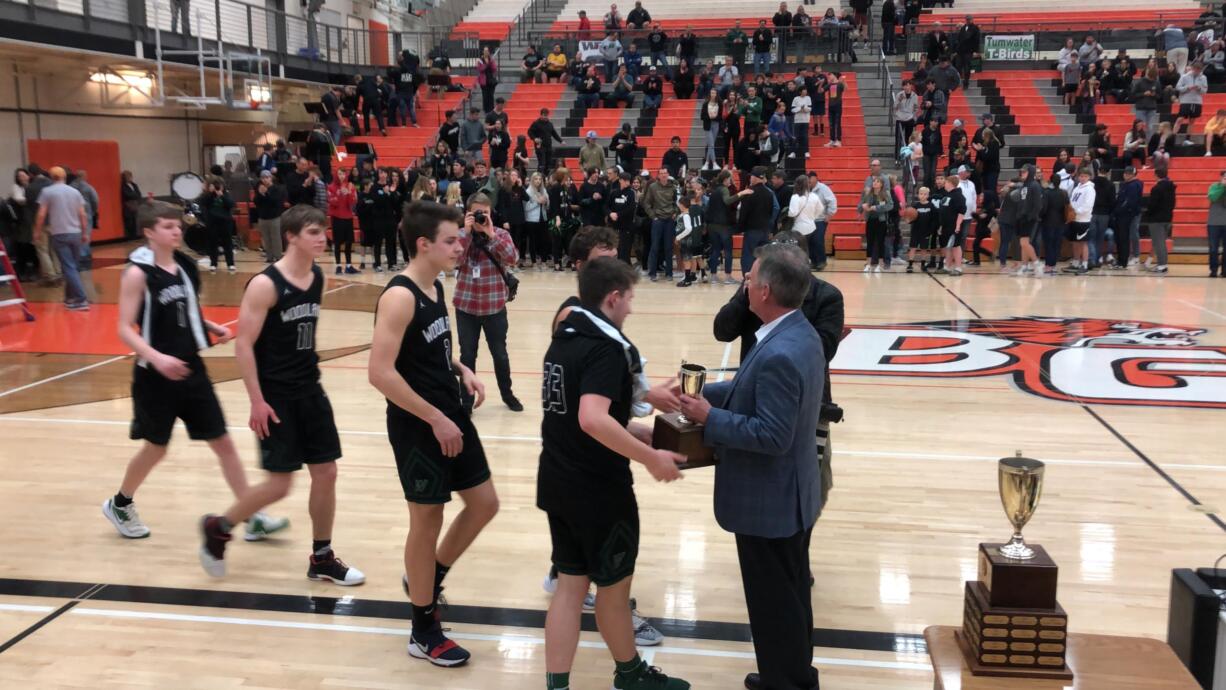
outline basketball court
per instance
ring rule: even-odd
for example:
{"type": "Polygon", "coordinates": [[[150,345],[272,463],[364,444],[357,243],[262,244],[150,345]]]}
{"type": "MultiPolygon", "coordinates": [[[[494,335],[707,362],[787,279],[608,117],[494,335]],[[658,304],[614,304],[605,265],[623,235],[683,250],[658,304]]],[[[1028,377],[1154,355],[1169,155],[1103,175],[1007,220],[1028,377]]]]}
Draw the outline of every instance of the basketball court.
{"type": "MultiPolygon", "coordinates": [[[[230,500],[210,449],[177,429],[168,458],[141,489],[138,501],[151,538],[126,541],[103,518],[98,507],[116,488],[136,443],[129,440],[131,360],[115,334],[115,299],[127,245],[97,248],[89,313],[67,312],[56,289],[31,289],[37,321],[26,324],[17,310],[0,311],[0,495],[6,557],[0,567],[0,680],[7,687],[244,688],[540,688],[549,539],[545,517],[534,505],[540,422],[540,368],[556,306],[575,291],[575,274],[527,271],[510,313],[510,354],[517,391],[528,410],[515,415],[492,398],[476,414],[502,510],[448,577],[446,623],[474,657],[463,669],[439,669],[406,656],[410,607],[401,589],[402,547],[409,520],[385,431],[384,401],[366,380],[374,305],[388,275],[332,276],[331,260],[318,338],[323,378],[343,441],[335,540],[338,553],[368,574],[365,586],[342,588],[305,579],[309,523],[304,490],[269,510],[290,517],[291,529],[264,543],[231,545],[227,578],[209,579],[197,562],[199,518],[230,500]]],[[[1175,266],[1164,278],[1121,273],[1036,279],[987,273],[959,277],[860,273],[861,262],[841,261],[820,276],[844,291],[848,331],[834,364],[833,391],[847,418],[832,429],[834,490],[812,537],[816,659],[825,688],[929,688],[932,676],[922,632],[928,625],[961,623],[963,581],[976,579],[977,544],[1010,536],[997,491],[997,459],[1019,452],[1048,464],[1042,500],[1024,535],[1045,547],[1060,567],[1059,596],[1073,631],[1164,638],[1171,568],[1207,566],[1223,552],[1226,464],[1222,459],[1222,408],[1226,406],[1226,281],[1205,279],[1201,266],[1175,266]]],[[[738,688],[754,665],[734,541],[712,518],[712,470],[690,470],[682,481],[662,486],[635,468],[643,534],[633,590],[640,609],[667,637],[643,657],[700,688],[738,688]]],[[[700,284],[687,289],[641,282],[625,333],[640,347],[653,380],[670,379],[682,359],[712,367],[737,365],[739,348],[712,338],[712,316],[736,288],[700,284]]],[[[252,478],[258,476],[246,398],[229,344],[205,353],[217,391],[252,478]]],[[[262,267],[254,252],[242,252],[239,275],[204,275],[205,315],[218,322],[234,321],[243,284],[262,267]]],[[[607,687],[612,665],[589,616],[575,669],[576,688],[607,687]]],[[[488,353],[482,351],[478,374],[492,387],[488,353]]]]}

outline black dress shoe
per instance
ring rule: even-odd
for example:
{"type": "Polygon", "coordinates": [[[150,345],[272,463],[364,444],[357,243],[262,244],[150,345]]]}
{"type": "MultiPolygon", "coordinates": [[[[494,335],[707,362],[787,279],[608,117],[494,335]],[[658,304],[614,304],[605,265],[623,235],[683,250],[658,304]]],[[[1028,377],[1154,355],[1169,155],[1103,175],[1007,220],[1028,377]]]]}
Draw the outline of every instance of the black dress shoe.
{"type": "Polygon", "coordinates": [[[513,412],[523,412],[524,407],[520,400],[513,395],[503,399],[504,404],[513,412]]]}
{"type": "Polygon", "coordinates": [[[761,690],[763,687],[760,675],[757,673],[750,673],[745,676],[744,683],[745,687],[749,690],[761,690]]]}

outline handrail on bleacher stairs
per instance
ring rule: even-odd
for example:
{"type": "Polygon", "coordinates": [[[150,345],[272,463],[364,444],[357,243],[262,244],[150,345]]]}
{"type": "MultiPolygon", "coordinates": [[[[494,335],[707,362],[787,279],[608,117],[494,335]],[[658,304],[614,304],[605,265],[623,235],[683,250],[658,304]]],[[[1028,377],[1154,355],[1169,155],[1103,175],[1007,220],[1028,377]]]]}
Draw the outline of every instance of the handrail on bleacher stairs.
{"type": "Polygon", "coordinates": [[[513,30],[518,41],[522,43],[528,40],[530,36],[527,26],[538,21],[554,8],[554,5],[566,5],[569,0],[532,0],[523,10],[516,19],[513,30]]]}
{"type": "Polygon", "coordinates": [[[894,135],[896,142],[894,149],[894,160],[901,165],[899,154],[902,145],[897,143],[900,138],[894,115],[893,101],[895,89],[884,50],[878,47],[878,56],[877,71],[881,86],[881,96],[882,104],[886,111],[890,128],[894,135]]]}
{"type": "MultiPolygon", "coordinates": [[[[781,67],[792,68],[807,64],[814,65],[817,61],[801,62],[800,58],[822,55],[825,63],[838,63],[843,65],[850,61],[852,39],[850,27],[845,26],[840,29],[824,29],[820,27],[805,29],[791,27],[782,30],[768,26],[776,35],[772,62],[777,72],[781,67]],[[789,57],[798,58],[794,63],[787,63],[789,57]]],[[[568,58],[577,52],[580,40],[601,41],[607,33],[603,27],[593,25],[590,38],[581,38],[576,31],[569,29],[551,29],[529,35],[529,43],[536,46],[543,53],[548,53],[552,45],[559,44],[568,58]]],[[[733,18],[729,18],[728,24],[706,25],[692,29],[699,42],[699,55],[712,55],[711,45],[717,45],[714,55],[720,57],[725,55],[725,37],[735,27],[733,18]]],[[[633,39],[641,49],[645,71],[650,56],[645,50],[647,37],[651,28],[638,29],[624,29],[618,32],[623,48],[633,39]]],[[[681,33],[675,29],[668,29],[670,45],[669,57],[676,59],[677,39],[681,33]]],[[[743,64],[747,68],[752,66],[753,52],[747,45],[743,64]]],[[[756,28],[742,23],[741,30],[750,37],[756,28]]]]}
{"type": "MultiPolygon", "coordinates": [[[[201,34],[209,50],[220,44],[266,55],[276,63],[278,59],[291,56],[321,63],[331,71],[339,68],[380,67],[395,63],[400,50],[408,48],[423,56],[444,40],[477,46],[477,34],[453,34],[450,27],[433,27],[425,30],[405,31],[352,28],[290,15],[284,12],[233,0],[214,0],[199,3],[188,12],[193,35],[201,34]],[[386,44],[387,55],[371,55],[381,42],[386,44]]],[[[161,28],[164,43],[170,34],[171,15],[169,2],[159,5],[160,11],[146,11],[145,3],[126,0],[80,0],[80,4],[61,3],[55,8],[33,1],[0,0],[0,19],[23,21],[42,26],[56,26],[68,32],[78,30],[103,36],[153,44],[155,28],[161,28]]],[[[63,45],[76,45],[68,37],[63,45]]]]}

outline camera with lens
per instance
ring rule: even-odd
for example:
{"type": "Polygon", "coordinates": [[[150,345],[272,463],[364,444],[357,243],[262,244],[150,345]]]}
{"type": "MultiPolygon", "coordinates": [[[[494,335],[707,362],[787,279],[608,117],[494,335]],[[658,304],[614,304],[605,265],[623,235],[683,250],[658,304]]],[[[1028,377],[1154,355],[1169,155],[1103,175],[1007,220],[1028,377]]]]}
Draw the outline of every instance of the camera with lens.
{"type": "Polygon", "coordinates": [[[488,215],[486,211],[482,210],[478,210],[473,212],[474,224],[479,225],[485,225],[488,221],[488,215]]]}

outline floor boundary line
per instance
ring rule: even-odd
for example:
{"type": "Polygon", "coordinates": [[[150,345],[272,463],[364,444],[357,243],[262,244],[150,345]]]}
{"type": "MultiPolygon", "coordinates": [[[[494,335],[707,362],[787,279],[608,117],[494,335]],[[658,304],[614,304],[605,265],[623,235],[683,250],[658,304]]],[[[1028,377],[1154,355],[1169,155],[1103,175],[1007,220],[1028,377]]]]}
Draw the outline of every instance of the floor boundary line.
{"type": "MultiPolygon", "coordinates": [[[[1076,396],[1071,396],[1080,407],[1148,467],[1193,506],[1201,508],[1205,505],[1180,483],[1094,410],[1089,403],[1076,396]]],[[[984,318],[960,296],[930,273],[929,277],[935,281],[977,318],[982,320],[984,318]]],[[[1204,512],[1207,518],[1222,530],[1226,532],[1226,521],[1213,512],[1204,512]]],[[[1049,372],[1039,363],[1038,370],[1040,378],[1049,379],[1049,372]]]]}

